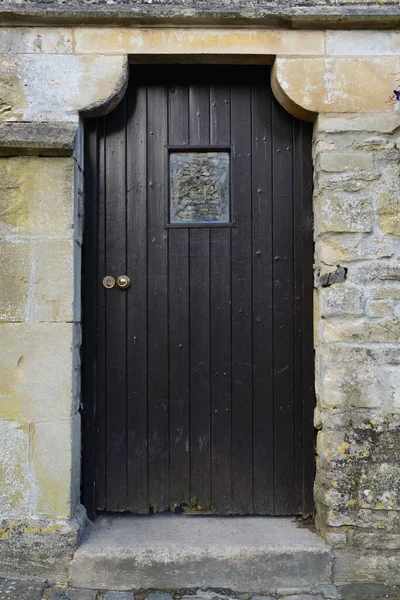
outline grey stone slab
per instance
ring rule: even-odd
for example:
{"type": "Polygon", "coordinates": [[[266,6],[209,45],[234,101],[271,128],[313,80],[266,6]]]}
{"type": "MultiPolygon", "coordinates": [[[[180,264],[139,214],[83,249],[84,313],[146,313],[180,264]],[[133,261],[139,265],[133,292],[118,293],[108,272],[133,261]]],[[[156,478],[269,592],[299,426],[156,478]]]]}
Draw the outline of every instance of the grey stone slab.
{"type": "Polygon", "coordinates": [[[147,596],[147,600],[173,600],[173,596],[171,594],[165,593],[151,593],[147,596]]]}
{"type": "Polygon", "coordinates": [[[9,122],[5,123],[0,123],[0,156],[21,154],[38,155],[36,154],[52,156],[71,155],[73,151],[75,138],[77,131],[77,126],[72,124],[60,123],[61,124],[37,122],[39,123],[28,123],[9,122]]]}
{"type": "Polygon", "coordinates": [[[254,596],[250,599],[253,600],[276,600],[270,596],[254,596]]]}
{"type": "Polygon", "coordinates": [[[316,591],[321,593],[326,600],[339,600],[342,598],[340,593],[336,586],[332,584],[327,584],[325,585],[321,585],[317,591],[316,589],[316,591]]]}
{"type": "Polygon", "coordinates": [[[61,24],[71,24],[98,23],[106,25],[148,23],[208,24],[223,21],[224,25],[250,22],[254,24],[279,26],[292,24],[296,26],[315,24],[331,28],[350,24],[361,27],[398,27],[398,0],[387,0],[383,3],[378,0],[351,0],[336,0],[333,4],[332,0],[307,1],[301,0],[209,0],[205,2],[197,0],[132,0],[115,0],[111,3],[104,0],[92,0],[88,5],[80,0],[33,0],[23,3],[19,0],[2,0],[0,7],[0,14],[3,22],[18,20],[19,25],[31,23],[33,18],[36,24],[43,22],[48,25],[52,23],[61,24]]]}
{"type": "Polygon", "coordinates": [[[339,585],[337,586],[343,600],[379,600],[387,599],[400,600],[400,590],[387,586],[382,583],[351,583],[353,584],[339,585]]]}
{"type": "Polygon", "coordinates": [[[323,599],[322,595],[299,594],[298,594],[294,595],[288,596],[284,596],[281,600],[323,600],[323,599]]]}
{"type": "Polygon", "coordinates": [[[111,591],[107,591],[104,597],[105,600],[134,600],[134,594],[131,592],[111,591]]]}
{"type": "Polygon", "coordinates": [[[97,592],[93,590],[89,589],[58,588],[52,590],[49,600],[96,600],[97,592]]]}
{"type": "Polygon", "coordinates": [[[210,517],[192,518],[175,515],[157,515],[149,517],[132,517],[125,515],[98,519],[76,552],[70,567],[70,582],[72,586],[110,590],[150,589],[155,590],[193,589],[197,590],[224,589],[252,594],[270,593],[279,586],[283,588],[302,588],[331,582],[332,551],[318,535],[305,528],[299,528],[292,518],[254,517],[210,517]]]}
{"type": "Polygon", "coordinates": [[[41,582],[24,579],[0,579],[0,600],[41,600],[45,587],[45,583],[41,582]]]}

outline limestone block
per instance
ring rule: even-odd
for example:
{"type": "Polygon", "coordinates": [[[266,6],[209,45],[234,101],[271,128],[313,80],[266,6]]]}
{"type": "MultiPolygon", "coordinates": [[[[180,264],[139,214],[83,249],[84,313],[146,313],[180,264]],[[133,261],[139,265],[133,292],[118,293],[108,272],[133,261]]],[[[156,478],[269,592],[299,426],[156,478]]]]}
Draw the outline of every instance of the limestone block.
{"type": "Polygon", "coordinates": [[[8,241],[0,238],[0,253],[1,257],[0,264],[0,321],[13,322],[19,322],[27,319],[30,283],[31,259],[31,246],[29,242],[22,240],[16,240],[8,241]]]}
{"type": "Polygon", "coordinates": [[[8,234],[39,237],[44,238],[52,237],[71,238],[73,230],[73,159],[64,157],[56,158],[24,157],[0,158],[0,234],[8,234]]]}
{"type": "Polygon", "coordinates": [[[292,58],[278,57],[274,64],[273,77],[283,94],[290,99],[294,106],[298,108],[297,116],[307,115],[327,112],[336,113],[391,112],[392,108],[387,102],[396,86],[396,74],[398,70],[398,56],[372,56],[363,58],[336,57],[316,58],[292,58]]]}
{"type": "Polygon", "coordinates": [[[329,237],[320,238],[316,240],[316,259],[318,263],[321,262],[327,265],[337,265],[346,262],[357,260],[364,257],[363,246],[364,234],[351,234],[343,233],[341,234],[330,234],[329,237]]]}
{"type": "Polygon", "coordinates": [[[72,322],[74,318],[74,247],[76,243],[72,240],[46,240],[33,243],[34,279],[32,286],[32,305],[31,309],[34,313],[35,320],[46,322],[72,322]]]}
{"type": "Polygon", "coordinates": [[[391,299],[395,301],[400,301],[400,285],[382,285],[384,284],[368,288],[368,297],[376,300],[387,299],[391,299]]]}
{"type": "MultiPolygon", "coordinates": [[[[23,424],[10,420],[0,420],[0,499],[1,513],[10,517],[17,515],[29,515],[35,513],[37,498],[37,491],[34,474],[30,465],[30,445],[29,424],[23,424]]],[[[2,533],[0,528],[0,540],[2,537],[2,533]]]]}
{"type": "Polygon", "coordinates": [[[0,47],[2,53],[29,54],[35,53],[56,54],[68,54],[73,52],[73,44],[72,29],[62,27],[58,28],[54,27],[50,28],[28,27],[9,27],[11,28],[2,27],[0,30],[0,47]]]}
{"type": "Polygon", "coordinates": [[[320,31],[304,31],[300,32],[281,29],[270,30],[263,28],[239,29],[235,28],[223,29],[197,27],[193,28],[95,28],[87,28],[83,27],[75,29],[75,51],[79,54],[164,54],[168,55],[179,54],[217,54],[272,55],[319,55],[324,54],[324,34],[320,31]]]}
{"type": "Polygon", "coordinates": [[[379,407],[382,402],[381,394],[377,394],[374,386],[376,377],[376,366],[367,349],[360,347],[344,347],[339,350],[322,345],[317,352],[316,373],[316,386],[318,405],[322,408],[357,407],[379,407]]]}
{"type": "Polygon", "coordinates": [[[358,132],[374,132],[386,134],[392,133],[399,127],[400,119],[400,115],[394,112],[385,114],[370,114],[356,115],[352,114],[334,115],[326,115],[322,114],[318,117],[317,124],[317,131],[331,133],[358,132]]]}
{"type": "Polygon", "coordinates": [[[24,323],[1,323],[0,328],[0,337],[2,341],[2,351],[0,355],[0,418],[23,421],[47,420],[45,421],[68,419],[72,412],[73,385],[72,381],[73,365],[73,324],[53,323],[30,324],[24,323]]]}
{"type": "Polygon", "coordinates": [[[396,31],[379,31],[368,30],[364,31],[326,31],[326,50],[328,55],[337,56],[367,56],[400,55],[400,33],[396,31]]]}
{"type": "Polygon", "coordinates": [[[344,322],[338,323],[328,322],[324,322],[322,335],[325,341],[332,342],[342,341],[360,343],[397,343],[400,338],[400,320],[392,318],[387,320],[382,320],[371,322],[365,319],[361,319],[351,322],[344,322]]]}
{"type": "Polygon", "coordinates": [[[320,290],[321,305],[320,312],[321,316],[330,317],[330,316],[351,315],[361,316],[364,311],[364,296],[362,291],[354,287],[334,286],[329,288],[320,290]]]}
{"type": "Polygon", "coordinates": [[[372,282],[376,283],[381,282],[387,283],[400,281],[400,263],[396,260],[379,260],[373,262],[371,261],[352,266],[348,269],[347,279],[350,281],[358,284],[363,283],[372,282]]]}
{"type": "Polygon", "coordinates": [[[318,198],[317,210],[319,210],[319,216],[316,220],[318,224],[320,233],[329,232],[368,232],[372,230],[373,226],[374,212],[368,196],[361,193],[357,194],[340,191],[334,192],[326,192],[318,198]]]}
{"type": "Polygon", "coordinates": [[[373,235],[370,234],[344,233],[337,234],[329,232],[316,240],[315,250],[317,263],[322,263],[326,265],[336,266],[340,264],[361,260],[380,258],[390,258],[400,256],[400,244],[398,240],[393,237],[373,235]]]}
{"type": "Polygon", "coordinates": [[[384,233],[400,236],[400,196],[396,194],[381,194],[378,200],[378,204],[379,226],[384,233]]]}
{"type": "Polygon", "coordinates": [[[381,318],[391,316],[393,313],[393,303],[389,300],[368,300],[366,304],[366,316],[373,318],[381,318]]]}
{"type": "Polygon", "coordinates": [[[384,463],[371,465],[370,463],[361,475],[359,485],[359,493],[358,500],[361,507],[377,510],[400,510],[400,465],[384,463]]]}
{"type": "Polygon", "coordinates": [[[78,122],[80,111],[95,114],[97,110],[102,113],[112,109],[120,100],[125,92],[128,74],[126,55],[100,56],[96,55],[80,56],[65,54],[4,54],[0,66],[0,120],[78,122]]]}
{"type": "Polygon", "coordinates": [[[320,157],[320,167],[322,171],[331,172],[340,172],[352,170],[371,170],[373,167],[373,157],[372,153],[366,154],[359,152],[323,152],[320,157]]]}
{"type": "Polygon", "coordinates": [[[79,453],[80,447],[79,436],[79,415],[75,415],[71,421],[45,422],[36,423],[34,427],[33,468],[37,484],[37,510],[42,516],[66,519],[71,517],[78,501],[77,490],[79,479],[79,453]]]}

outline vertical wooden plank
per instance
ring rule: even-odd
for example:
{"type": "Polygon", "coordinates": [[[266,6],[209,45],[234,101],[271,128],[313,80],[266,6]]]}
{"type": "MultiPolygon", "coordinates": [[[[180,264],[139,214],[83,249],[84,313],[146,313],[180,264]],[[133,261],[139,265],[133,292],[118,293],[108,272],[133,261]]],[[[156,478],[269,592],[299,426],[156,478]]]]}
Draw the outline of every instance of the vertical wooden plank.
{"type": "Polygon", "coordinates": [[[282,107],[274,99],[272,112],[273,118],[273,231],[274,281],[274,453],[275,515],[291,515],[294,510],[294,374],[293,331],[294,327],[293,304],[293,225],[292,134],[292,121],[282,107]]]}
{"type": "Polygon", "coordinates": [[[99,171],[98,206],[98,255],[97,278],[96,282],[98,303],[97,328],[95,334],[97,343],[96,372],[96,498],[96,509],[105,510],[106,506],[106,421],[107,417],[106,408],[106,297],[107,292],[101,283],[106,274],[106,193],[105,184],[106,178],[105,151],[105,118],[99,118],[97,131],[98,139],[99,162],[98,167],[99,171]]]}
{"type": "Polygon", "coordinates": [[[252,227],[253,245],[252,249],[253,295],[253,436],[253,492],[254,514],[273,514],[274,507],[273,486],[274,477],[273,470],[273,317],[272,260],[272,174],[271,170],[272,152],[271,109],[272,94],[267,74],[263,68],[264,81],[253,85],[252,100],[252,227]]]}
{"type": "Polygon", "coordinates": [[[298,226],[303,233],[302,248],[302,262],[301,275],[303,339],[302,347],[303,363],[303,421],[302,425],[303,433],[302,440],[303,476],[302,480],[303,490],[302,515],[307,516],[312,515],[314,511],[314,503],[313,490],[315,471],[315,432],[313,424],[313,417],[315,406],[315,394],[314,383],[315,379],[314,366],[313,321],[313,268],[314,258],[312,194],[313,180],[312,157],[312,124],[303,122],[301,124],[302,135],[300,155],[297,160],[301,160],[303,169],[302,178],[302,222],[298,226]]]}
{"type": "Polygon", "coordinates": [[[165,85],[150,82],[147,90],[148,106],[148,239],[148,383],[149,503],[155,512],[169,509],[169,391],[168,338],[168,240],[164,220],[164,206],[165,197],[164,183],[167,135],[167,89],[165,85]]]}
{"type": "MultiPolygon", "coordinates": [[[[210,355],[211,367],[211,459],[212,481],[212,507],[215,512],[225,514],[232,512],[232,450],[231,411],[232,407],[231,386],[231,266],[231,228],[212,228],[210,232],[210,319],[211,351],[210,355]]],[[[230,113],[231,93],[229,84],[222,82],[210,86],[210,144],[230,144],[230,113]]]]}
{"type": "Polygon", "coordinates": [[[301,122],[293,119],[293,217],[294,221],[293,236],[294,282],[294,410],[295,432],[295,474],[294,484],[295,502],[294,509],[297,514],[302,513],[303,492],[303,362],[307,358],[303,356],[303,332],[304,328],[303,319],[303,276],[302,272],[303,262],[303,232],[302,228],[303,208],[303,177],[302,152],[302,131],[301,122]]]}
{"type": "MultiPolygon", "coordinates": [[[[189,229],[172,228],[168,230],[169,264],[168,270],[169,310],[169,382],[170,448],[170,509],[190,503],[190,340],[189,305],[189,229]]],[[[173,145],[186,145],[189,140],[189,93],[187,84],[178,79],[177,83],[168,87],[168,144],[173,145]]]]}
{"type": "Polygon", "coordinates": [[[251,513],[253,509],[252,491],[253,487],[253,459],[252,452],[253,445],[252,334],[252,196],[251,141],[251,90],[248,78],[241,83],[237,82],[232,90],[231,105],[231,139],[233,147],[232,158],[232,194],[234,199],[235,225],[231,232],[232,305],[232,483],[232,500],[235,511],[241,514],[251,513]]]}
{"type": "MultiPolygon", "coordinates": [[[[107,401],[106,412],[107,460],[106,487],[106,509],[116,511],[126,511],[126,335],[126,292],[116,287],[111,290],[106,290],[106,391],[107,401]]],[[[106,200],[107,204],[106,217],[106,274],[116,277],[126,273],[126,148],[125,98],[123,104],[106,117],[106,200]]]]}
{"type": "Polygon", "coordinates": [[[127,458],[127,509],[136,513],[147,513],[149,508],[148,491],[147,395],[147,187],[146,183],[147,173],[147,100],[146,85],[140,81],[140,70],[133,72],[133,83],[128,87],[127,102],[127,262],[127,273],[131,280],[131,286],[127,292],[128,313],[127,330],[127,458]]]}
{"type": "Polygon", "coordinates": [[[82,275],[83,341],[82,382],[83,408],[82,419],[83,463],[82,482],[83,500],[89,518],[93,520],[95,516],[96,504],[95,472],[96,468],[96,428],[95,415],[97,382],[96,381],[96,338],[93,334],[97,329],[97,256],[98,238],[97,234],[98,202],[98,150],[97,119],[90,119],[85,122],[84,148],[85,152],[85,208],[86,222],[82,264],[83,270],[82,275]]]}
{"type": "MultiPolygon", "coordinates": [[[[210,452],[211,448],[210,411],[210,259],[210,230],[206,228],[192,228],[190,232],[190,333],[191,355],[191,505],[203,510],[211,507],[211,473],[210,452]]],[[[189,87],[190,141],[191,145],[207,145],[210,140],[210,84],[197,83],[189,87]]]]}

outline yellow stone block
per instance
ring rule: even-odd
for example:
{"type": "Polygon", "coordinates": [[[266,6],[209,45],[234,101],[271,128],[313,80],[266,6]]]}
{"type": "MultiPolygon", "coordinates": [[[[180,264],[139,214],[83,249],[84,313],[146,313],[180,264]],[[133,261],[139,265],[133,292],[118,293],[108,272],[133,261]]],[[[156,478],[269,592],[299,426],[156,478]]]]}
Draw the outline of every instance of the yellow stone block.
{"type": "Polygon", "coordinates": [[[74,163],[72,158],[13,157],[0,159],[0,234],[27,235],[43,238],[53,237],[70,238],[73,232],[73,204],[74,163]]]}
{"type": "Polygon", "coordinates": [[[289,55],[324,55],[324,32],[318,31],[293,31],[280,29],[250,28],[245,29],[229,28],[117,28],[92,28],[75,28],[75,51],[79,54],[164,54],[168,55],[179,54],[206,54],[259,55],[272,56],[276,54],[289,55]]]}
{"type": "Polygon", "coordinates": [[[31,245],[29,241],[19,240],[9,240],[0,239],[0,253],[1,257],[0,264],[0,321],[11,322],[20,322],[26,320],[28,312],[30,281],[31,245]]]}
{"type": "Polygon", "coordinates": [[[75,416],[72,420],[52,423],[48,422],[36,423],[34,428],[33,461],[33,468],[37,484],[38,496],[37,508],[39,513],[45,517],[70,518],[78,501],[77,494],[77,486],[72,485],[74,481],[79,483],[79,457],[80,441],[79,416],[75,416]]]}
{"type": "Polygon", "coordinates": [[[292,58],[278,57],[274,63],[274,74],[275,85],[279,85],[281,93],[287,96],[296,108],[299,117],[304,110],[308,115],[328,112],[335,113],[392,112],[394,108],[387,102],[396,85],[396,74],[398,70],[398,56],[385,56],[384,57],[344,58],[338,57],[316,58],[292,58]]]}
{"type": "Polygon", "coordinates": [[[0,323],[0,337],[2,345],[0,356],[0,419],[24,421],[68,419],[73,411],[73,366],[73,325],[61,323],[43,323],[39,324],[17,323],[0,323]]]}
{"type": "Polygon", "coordinates": [[[32,294],[33,298],[35,319],[44,322],[72,322],[74,318],[74,240],[48,240],[35,242],[33,246],[34,280],[32,284],[33,290],[32,294]]]}

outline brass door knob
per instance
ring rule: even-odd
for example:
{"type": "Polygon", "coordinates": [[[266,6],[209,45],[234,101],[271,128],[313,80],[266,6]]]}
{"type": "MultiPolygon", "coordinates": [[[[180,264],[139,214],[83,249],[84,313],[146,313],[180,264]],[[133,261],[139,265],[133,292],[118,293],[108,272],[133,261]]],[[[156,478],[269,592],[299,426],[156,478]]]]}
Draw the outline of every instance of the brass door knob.
{"type": "Polygon", "coordinates": [[[130,284],[130,279],[128,276],[124,275],[120,275],[117,279],[117,283],[118,287],[122,289],[126,289],[129,288],[130,284]]]}

